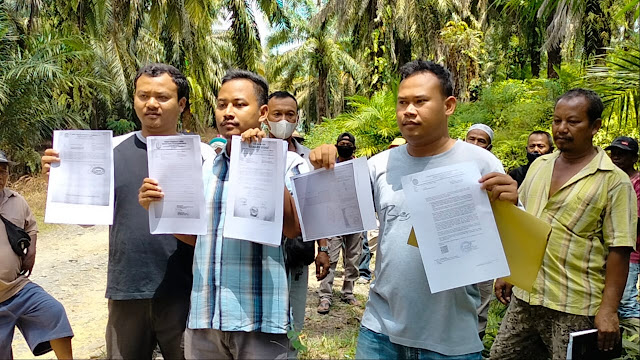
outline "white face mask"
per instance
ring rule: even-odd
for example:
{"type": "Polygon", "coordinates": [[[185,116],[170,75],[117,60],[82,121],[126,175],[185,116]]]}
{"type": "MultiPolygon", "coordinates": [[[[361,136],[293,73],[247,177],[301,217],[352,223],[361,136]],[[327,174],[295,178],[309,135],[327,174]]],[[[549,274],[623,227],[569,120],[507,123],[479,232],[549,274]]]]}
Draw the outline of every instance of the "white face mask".
{"type": "Polygon", "coordinates": [[[275,137],[281,139],[288,139],[293,133],[297,127],[297,123],[292,123],[285,120],[283,120],[276,122],[268,121],[270,129],[270,133],[275,137]]]}

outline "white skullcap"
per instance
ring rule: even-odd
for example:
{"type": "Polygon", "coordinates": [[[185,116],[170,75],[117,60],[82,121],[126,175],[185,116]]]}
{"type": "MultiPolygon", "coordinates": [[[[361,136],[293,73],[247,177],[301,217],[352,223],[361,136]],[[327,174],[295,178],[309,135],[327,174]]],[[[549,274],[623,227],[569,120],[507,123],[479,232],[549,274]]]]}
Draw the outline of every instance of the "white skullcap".
{"type": "Polygon", "coordinates": [[[467,134],[472,130],[481,130],[488,134],[491,141],[492,142],[493,141],[494,133],[492,129],[488,126],[487,125],[478,123],[479,124],[473,124],[469,129],[467,132],[467,134]]]}

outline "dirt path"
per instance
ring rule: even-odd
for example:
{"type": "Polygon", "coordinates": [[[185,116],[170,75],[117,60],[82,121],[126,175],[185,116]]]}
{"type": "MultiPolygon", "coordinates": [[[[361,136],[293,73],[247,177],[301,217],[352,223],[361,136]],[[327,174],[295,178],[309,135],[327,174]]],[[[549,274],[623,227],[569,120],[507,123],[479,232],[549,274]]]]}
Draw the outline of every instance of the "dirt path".
{"type": "MultiPolygon", "coordinates": [[[[75,334],[73,342],[74,357],[84,359],[101,356],[104,352],[104,337],[107,315],[107,302],[104,296],[105,291],[108,254],[108,228],[103,226],[90,228],[68,225],[63,225],[39,235],[36,262],[31,280],[40,285],[63,304],[65,308],[75,334]]],[[[34,357],[17,329],[13,343],[14,359],[29,359],[34,357]]],[[[55,359],[55,353],[51,352],[37,359],[55,359]]]]}

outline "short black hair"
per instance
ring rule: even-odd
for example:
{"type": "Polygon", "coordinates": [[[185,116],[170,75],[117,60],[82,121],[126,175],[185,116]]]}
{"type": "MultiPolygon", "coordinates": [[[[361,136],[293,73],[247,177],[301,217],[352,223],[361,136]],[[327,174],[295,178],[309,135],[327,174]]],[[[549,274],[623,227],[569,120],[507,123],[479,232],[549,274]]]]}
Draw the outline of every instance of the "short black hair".
{"type": "Polygon", "coordinates": [[[245,79],[253,82],[256,96],[259,106],[266,105],[268,101],[269,87],[267,81],[261,76],[249,71],[243,70],[233,69],[229,69],[225,75],[222,79],[221,85],[223,85],[227,82],[238,79],[245,79]]]}
{"type": "Polygon", "coordinates": [[[553,143],[551,134],[545,131],[539,130],[535,130],[529,134],[528,138],[532,136],[533,135],[545,135],[547,138],[550,149],[550,151],[551,153],[554,149],[554,145],[553,143]]]}
{"type": "Polygon", "coordinates": [[[442,93],[445,97],[453,96],[453,80],[452,75],[448,69],[441,65],[430,61],[416,60],[404,64],[400,69],[401,82],[410,76],[421,73],[429,72],[435,75],[440,82],[442,93]]]}
{"type": "Polygon", "coordinates": [[[286,98],[290,98],[294,100],[296,104],[296,108],[298,105],[298,103],[296,98],[290,93],[286,91],[275,91],[268,96],[268,101],[272,99],[273,98],[283,99],[286,98]]]}
{"type": "Polygon", "coordinates": [[[157,77],[165,74],[169,74],[176,85],[178,89],[177,94],[179,100],[185,97],[187,104],[189,103],[190,87],[187,78],[178,69],[171,65],[160,63],[150,63],[139,69],[134,81],[134,90],[136,89],[137,81],[143,74],[152,77],[157,77]]]}
{"type": "Polygon", "coordinates": [[[559,97],[556,102],[554,108],[557,106],[558,102],[565,99],[570,99],[578,97],[582,97],[586,99],[589,105],[588,104],[587,114],[589,119],[589,123],[593,125],[597,119],[601,118],[604,108],[603,102],[594,90],[579,88],[575,88],[568,91],[559,97]]]}

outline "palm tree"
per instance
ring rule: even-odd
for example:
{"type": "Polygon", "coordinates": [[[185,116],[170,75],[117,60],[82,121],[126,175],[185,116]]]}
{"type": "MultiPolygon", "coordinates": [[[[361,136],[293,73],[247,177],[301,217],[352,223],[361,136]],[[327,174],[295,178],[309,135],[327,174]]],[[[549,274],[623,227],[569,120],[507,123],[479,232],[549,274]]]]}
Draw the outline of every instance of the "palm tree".
{"type": "MultiPolygon", "coordinates": [[[[293,90],[297,88],[297,92],[302,94],[307,103],[311,103],[311,99],[315,100],[315,109],[309,107],[307,113],[307,121],[314,119],[316,123],[322,122],[323,118],[337,114],[330,109],[329,103],[341,103],[344,86],[348,87],[358,80],[362,71],[360,65],[347,53],[344,39],[335,39],[333,35],[333,24],[329,21],[324,21],[316,27],[303,17],[299,16],[292,20],[292,29],[281,29],[273,33],[268,40],[268,46],[273,53],[266,66],[268,78],[279,88],[293,90]],[[277,50],[282,47],[291,45],[295,47],[281,53],[277,50]]],[[[338,106],[337,110],[341,111],[343,106],[338,106]]]]}

